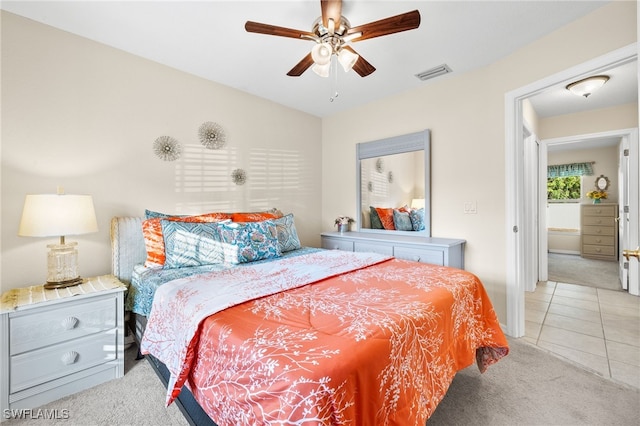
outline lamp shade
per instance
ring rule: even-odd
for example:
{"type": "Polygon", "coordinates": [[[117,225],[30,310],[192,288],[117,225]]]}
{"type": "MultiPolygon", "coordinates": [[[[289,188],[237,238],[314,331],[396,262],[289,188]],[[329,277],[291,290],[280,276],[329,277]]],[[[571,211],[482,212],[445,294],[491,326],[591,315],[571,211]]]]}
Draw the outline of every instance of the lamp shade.
{"type": "Polygon", "coordinates": [[[342,66],[345,72],[350,71],[360,56],[346,49],[341,49],[338,55],[338,59],[342,66]]]}
{"type": "Polygon", "coordinates": [[[414,198],[416,199],[412,199],[411,206],[411,208],[417,209],[426,207],[425,206],[425,199],[423,198],[414,198]]]}
{"type": "Polygon", "coordinates": [[[333,52],[333,48],[329,43],[323,42],[322,43],[318,43],[314,45],[311,51],[312,58],[315,63],[319,65],[325,65],[329,63],[331,59],[333,52]]]}
{"type": "Polygon", "coordinates": [[[331,65],[332,64],[328,63],[323,65],[315,64],[312,68],[312,70],[318,75],[325,78],[329,76],[330,69],[331,65]]]}
{"type": "Polygon", "coordinates": [[[91,195],[48,194],[26,195],[21,221],[19,227],[18,235],[22,236],[41,237],[76,235],[97,232],[98,230],[93,201],[91,195]]]}

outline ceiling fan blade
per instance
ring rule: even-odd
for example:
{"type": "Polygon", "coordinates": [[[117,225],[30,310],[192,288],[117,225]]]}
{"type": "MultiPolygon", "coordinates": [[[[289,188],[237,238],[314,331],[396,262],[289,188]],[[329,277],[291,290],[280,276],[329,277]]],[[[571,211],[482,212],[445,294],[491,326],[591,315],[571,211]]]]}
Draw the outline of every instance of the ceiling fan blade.
{"type": "Polygon", "coordinates": [[[347,35],[361,32],[361,36],[355,38],[351,41],[356,42],[386,35],[414,29],[419,27],[421,19],[418,9],[413,11],[409,12],[380,20],[355,27],[353,27],[347,31],[347,35]]]}
{"type": "Polygon", "coordinates": [[[270,35],[300,39],[307,39],[309,38],[314,39],[318,37],[311,32],[298,30],[250,21],[247,21],[245,25],[245,30],[248,32],[270,35]]]}
{"type": "Polygon", "coordinates": [[[288,76],[297,77],[301,75],[310,67],[315,63],[312,58],[311,53],[308,53],[303,59],[290,70],[287,74],[288,76]]]}
{"type": "Polygon", "coordinates": [[[355,63],[352,68],[352,69],[362,77],[366,77],[372,73],[377,69],[367,61],[361,56],[352,48],[349,46],[344,46],[343,48],[359,56],[358,60],[355,63]]]}
{"type": "Polygon", "coordinates": [[[333,19],[335,27],[336,29],[340,24],[341,18],[342,0],[321,0],[322,20],[324,28],[329,28],[329,19],[333,19]]]}

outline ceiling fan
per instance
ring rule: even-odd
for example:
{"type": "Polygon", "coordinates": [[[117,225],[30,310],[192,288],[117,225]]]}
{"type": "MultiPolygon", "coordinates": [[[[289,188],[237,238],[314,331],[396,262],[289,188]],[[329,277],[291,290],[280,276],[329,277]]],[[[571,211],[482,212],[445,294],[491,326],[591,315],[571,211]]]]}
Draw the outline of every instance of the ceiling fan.
{"type": "Polygon", "coordinates": [[[342,0],[321,0],[321,16],[314,23],[311,31],[303,31],[250,21],[245,22],[245,30],[249,32],[300,39],[311,40],[316,42],[310,52],[286,74],[290,76],[301,76],[310,66],[319,76],[328,77],[332,55],[336,55],[338,60],[346,71],[352,69],[362,77],[368,76],[376,70],[370,63],[363,58],[351,47],[346,44],[418,28],[421,20],[420,13],[416,10],[354,27],[350,23],[342,14],[342,0]]]}

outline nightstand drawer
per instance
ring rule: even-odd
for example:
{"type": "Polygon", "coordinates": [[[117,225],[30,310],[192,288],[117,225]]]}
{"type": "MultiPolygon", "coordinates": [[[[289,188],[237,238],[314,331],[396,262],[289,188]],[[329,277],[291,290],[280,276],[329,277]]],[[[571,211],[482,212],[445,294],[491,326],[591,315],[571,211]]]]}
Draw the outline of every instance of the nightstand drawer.
{"type": "Polygon", "coordinates": [[[9,331],[10,335],[10,354],[14,355],[88,335],[111,329],[117,326],[117,300],[115,294],[95,300],[83,300],[40,309],[36,311],[13,315],[10,319],[9,331]]]}
{"type": "Polygon", "coordinates": [[[113,329],[96,335],[83,337],[72,342],[67,342],[19,355],[12,356],[10,362],[10,392],[12,393],[74,373],[81,370],[117,359],[117,330],[113,329]]]}
{"type": "Polygon", "coordinates": [[[396,258],[431,264],[442,265],[444,264],[444,252],[439,250],[434,250],[418,249],[402,247],[394,247],[394,255],[396,258]]]}
{"type": "Polygon", "coordinates": [[[617,205],[613,204],[611,205],[587,205],[583,206],[583,211],[585,216],[600,216],[615,217],[617,212],[617,205]]]}
{"type": "Polygon", "coordinates": [[[584,216],[582,219],[582,224],[586,226],[614,226],[616,222],[613,217],[595,216],[584,216]]]}

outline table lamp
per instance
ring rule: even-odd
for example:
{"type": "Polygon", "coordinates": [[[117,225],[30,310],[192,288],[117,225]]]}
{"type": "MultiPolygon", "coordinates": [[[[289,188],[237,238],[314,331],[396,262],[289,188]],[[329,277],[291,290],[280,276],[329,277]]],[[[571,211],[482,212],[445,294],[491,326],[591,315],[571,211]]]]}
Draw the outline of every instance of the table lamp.
{"type": "Polygon", "coordinates": [[[85,234],[98,231],[96,218],[91,195],[42,194],[38,195],[26,195],[18,235],[34,237],[60,237],[59,244],[49,244],[47,281],[43,288],[50,289],[64,288],[77,285],[84,282],[78,273],[78,259],[77,242],[65,242],[65,236],[85,234]]]}
{"type": "Polygon", "coordinates": [[[411,208],[415,209],[424,208],[425,206],[425,199],[423,198],[414,198],[416,199],[412,199],[411,206],[411,208]]]}

